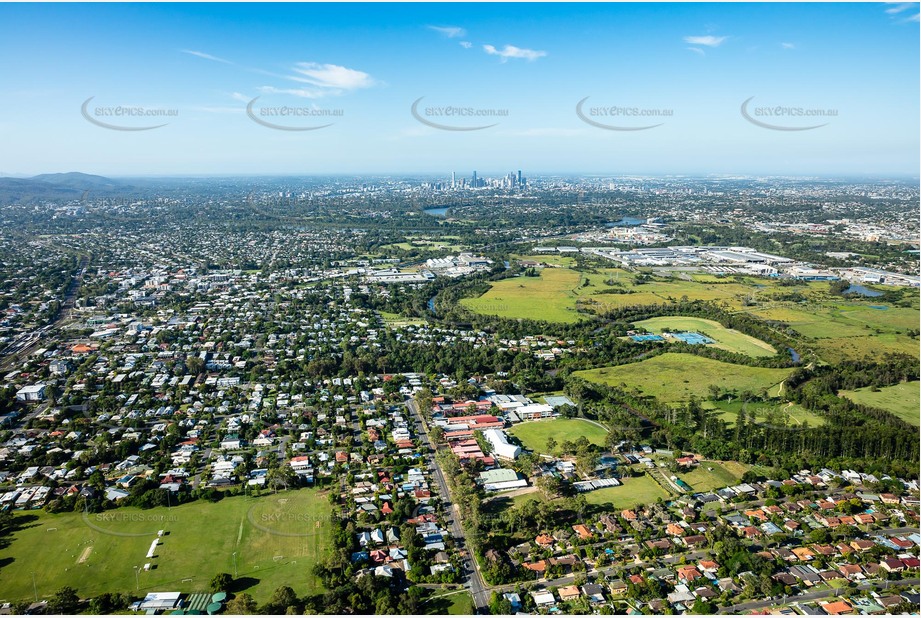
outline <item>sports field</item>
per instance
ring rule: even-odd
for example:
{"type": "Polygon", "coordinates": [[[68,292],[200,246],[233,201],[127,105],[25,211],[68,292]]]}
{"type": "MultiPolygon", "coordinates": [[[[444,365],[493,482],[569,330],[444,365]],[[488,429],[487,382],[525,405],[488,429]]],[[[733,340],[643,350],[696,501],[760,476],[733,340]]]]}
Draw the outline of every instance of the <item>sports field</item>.
{"type": "Polygon", "coordinates": [[[856,403],[876,407],[885,410],[906,421],[915,425],[919,425],[919,410],[921,410],[921,382],[913,381],[880,388],[878,391],[874,392],[868,387],[851,391],[840,391],[839,395],[847,398],[856,403]]]}
{"type": "Polygon", "coordinates": [[[658,498],[668,499],[669,495],[648,475],[622,479],[623,485],[615,487],[605,488],[584,493],[587,503],[600,505],[609,504],[615,509],[632,508],[640,504],[647,505],[655,503],[658,498]]]}
{"type": "Polygon", "coordinates": [[[778,388],[772,388],[781,382],[791,373],[792,369],[775,369],[738,365],[681,353],[665,353],[637,363],[578,371],[572,374],[587,380],[611,386],[625,385],[627,389],[637,389],[664,402],[677,402],[689,399],[692,395],[705,400],[709,395],[709,386],[714,385],[723,389],[740,392],[748,390],[757,393],[762,389],[770,389],[770,395],[777,395],[778,388]]]}
{"type": "Polygon", "coordinates": [[[408,326],[414,326],[424,324],[425,320],[421,318],[407,317],[397,314],[383,311],[379,311],[380,315],[386,325],[391,327],[398,328],[408,326]]]}
{"type": "Polygon", "coordinates": [[[772,346],[758,339],[732,329],[728,329],[716,321],[693,317],[673,316],[648,319],[635,323],[635,326],[660,335],[666,327],[674,331],[691,331],[703,333],[715,341],[714,347],[755,357],[775,355],[776,351],[772,346]]]}
{"type": "Polygon", "coordinates": [[[591,443],[604,446],[607,431],[594,423],[581,419],[559,419],[531,421],[516,424],[509,430],[510,434],[518,438],[526,448],[539,453],[549,453],[546,447],[548,438],[553,437],[558,444],[564,441],[574,441],[584,435],[591,443]]]}
{"type": "Polygon", "coordinates": [[[83,599],[105,592],[126,592],[142,596],[151,591],[207,592],[211,578],[222,571],[233,575],[235,551],[239,586],[234,592],[247,591],[260,603],[267,601],[278,586],[289,585],[300,595],[321,589],[311,570],[328,546],[330,507],[325,495],[311,489],[300,489],[259,497],[231,497],[215,503],[198,501],[180,506],[145,510],[126,508],[95,514],[70,513],[49,514],[42,511],[16,512],[26,523],[0,546],[0,601],[33,600],[33,572],[38,596],[46,598],[65,585],[74,587],[83,599]],[[152,560],[145,557],[159,530],[165,531],[152,560]],[[149,561],[152,570],[142,570],[149,561]]]}

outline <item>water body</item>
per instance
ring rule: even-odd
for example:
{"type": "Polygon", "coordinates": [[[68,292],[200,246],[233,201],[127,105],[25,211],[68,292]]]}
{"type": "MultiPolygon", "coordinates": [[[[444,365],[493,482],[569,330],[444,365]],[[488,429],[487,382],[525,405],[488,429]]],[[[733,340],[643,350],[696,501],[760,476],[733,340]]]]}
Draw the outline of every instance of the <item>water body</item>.
{"type": "Polygon", "coordinates": [[[888,310],[889,307],[884,305],[871,305],[870,308],[878,310],[888,310]]]}
{"type": "Polygon", "coordinates": [[[795,363],[799,363],[801,358],[799,354],[793,349],[791,348],[787,348],[787,349],[791,356],[792,361],[795,363]]]}
{"type": "Polygon", "coordinates": [[[883,293],[878,291],[867,288],[861,285],[855,285],[853,284],[842,292],[844,295],[851,294],[859,295],[867,297],[878,297],[883,295],[883,293]]]}
{"type": "Polygon", "coordinates": [[[432,313],[437,315],[437,313],[435,307],[435,297],[433,296],[428,300],[427,304],[428,308],[432,313]]]}
{"type": "Polygon", "coordinates": [[[610,222],[606,224],[606,227],[630,227],[642,225],[646,223],[646,219],[637,218],[633,217],[621,217],[618,221],[614,222],[610,222]]]}
{"type": "Polygon", "coordinates": [[[446,217],[448,210],[449,212],[449,207],[442,208],[436,208],[424,209],[423,212],[431,216],[438,217],[446,217]]]}

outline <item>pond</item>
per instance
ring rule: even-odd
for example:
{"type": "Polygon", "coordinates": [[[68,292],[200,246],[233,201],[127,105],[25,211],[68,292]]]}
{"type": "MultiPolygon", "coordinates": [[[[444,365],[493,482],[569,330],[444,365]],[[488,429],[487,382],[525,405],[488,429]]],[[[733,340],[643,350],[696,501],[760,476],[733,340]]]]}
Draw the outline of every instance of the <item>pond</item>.
{"type": "Polygon", "coordinates": [[[883,293],[878,291],[867,288],[861,285],[855,285],[853,284],[843,291],[844,295],[853,294],[868,297],[878,297],[883,295],[883,293]]]}
{"type": "Polygon", "coordinates": [[[445,217],[449,211],[449,207],[444,207],[442,208],[434,208],[424,209],[423,212],[431,216],[438,217],[445,217]]]}

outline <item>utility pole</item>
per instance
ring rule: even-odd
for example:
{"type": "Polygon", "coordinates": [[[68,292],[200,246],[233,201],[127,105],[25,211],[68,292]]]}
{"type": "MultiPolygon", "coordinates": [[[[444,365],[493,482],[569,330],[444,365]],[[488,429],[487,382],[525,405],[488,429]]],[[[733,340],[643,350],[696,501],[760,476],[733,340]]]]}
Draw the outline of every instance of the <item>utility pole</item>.
{"type": "Polygon", "coordinates": [[[136,579],[136,589],[139,590],[139,566],[135,565],[133,568],[135,573],[136,579]]]}
{"type": "Polygon", "coordinates": [[[237,579],[237,568],[236,557],[237,553],[235,550],[232,555],[233,561],[234,575],[234,579],[237,579]]]}
{"type": "Polygon", "coordinates": [[[33,584],[34,598],[36,603],[38,602],[37,589],[35,577],[35,572],[31,572],[33,584]]]}

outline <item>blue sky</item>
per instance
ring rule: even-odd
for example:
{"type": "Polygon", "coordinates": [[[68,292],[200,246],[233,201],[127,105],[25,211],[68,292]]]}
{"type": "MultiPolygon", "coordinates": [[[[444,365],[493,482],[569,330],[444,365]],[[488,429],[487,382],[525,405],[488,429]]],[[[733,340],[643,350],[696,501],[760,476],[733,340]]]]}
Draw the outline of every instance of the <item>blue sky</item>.
{"type": "Polygon", "coordinates": [[[0,5],[0,142],[0,173],[25,174],[72,170],[111,175],[397,173],[497,173],[509,171],[638,174],[917,174],[919,163],[919,4],[649,4],[346,4],[324,5],[174,4],[140,5],[110,4],[0,5]],[[104,116],[98,108],[119,106],[179,110],[176,116],[152,119],[104,116]],[[448,106],[506,112],[501,118],[439,117],[425,112],[448,106]],[[269,117],[263,111],[280,107],[340,111],[336,117],[269,117]],[[612,106],[660,111],[658,118],[597,115],[612,106]],[[254,98],[253,116],[288,128],[333,124],[313,132],[278,130],[257,124],[245,111],[254,98]],[[422,96],[416,113],[433,123],[455,127],[496,125],[476,131],[449,131],[428,126],[411,115],[411,105],[422,96]],[[777,107],[836,112],[823,118],[764,114],[777,107]],[[100,127],[81,115],[81,105],[92,96],[87,108],[90,118],[120,127],[165,126],[147,131],[119,131],[100,127]],[[609,130],[588,124],[575,113],[578,102],[588,97],[581,112],[598,123],[627,128],[661,124],[648,130],[609,130]],[[757,121],[788,129],[825,124],[813,130],[776,130],[757,125],[743,117],[740,106],[752,96],[746,112],[757,121]]]}

